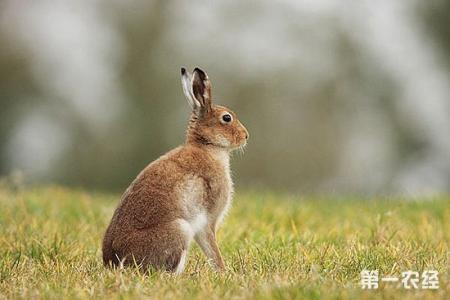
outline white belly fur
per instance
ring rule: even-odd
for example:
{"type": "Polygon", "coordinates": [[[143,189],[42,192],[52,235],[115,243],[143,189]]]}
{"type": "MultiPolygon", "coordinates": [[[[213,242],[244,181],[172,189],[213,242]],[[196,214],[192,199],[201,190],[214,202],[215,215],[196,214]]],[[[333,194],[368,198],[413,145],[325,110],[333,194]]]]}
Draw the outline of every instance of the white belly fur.
{"type": "Polygon", "coordinates": [[[181,219],[177,219],[178,224],[188,240],[189,243],[195,235],[199,232],[203,231],[207,224],[207,217],[205,212],[201,212],[189,220],[188,220],[180,218],[181,219]]]}
{"type": "Polygon", "coordinates": [[[191,240],[198,232],[203,230],[207,226],[208,220],[207,214],[205,209],[202,205],[202,201],[205,193],[204,187],[202,179],[196,176],[189,175],[179,187],[178,191],[180,202],[180,206],[182,210],[183,218],[178,219],[177,221],[180,225],[182,230],[186,234],[188,239],[191,240]]]}

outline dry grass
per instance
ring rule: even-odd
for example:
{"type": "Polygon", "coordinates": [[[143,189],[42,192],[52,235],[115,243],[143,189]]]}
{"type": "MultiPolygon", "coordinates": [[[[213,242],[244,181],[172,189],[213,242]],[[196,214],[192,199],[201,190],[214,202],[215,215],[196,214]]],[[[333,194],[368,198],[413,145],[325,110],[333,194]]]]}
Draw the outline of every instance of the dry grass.
{"type": "Polygon", "coordinates": [[[0,298],[152,298],[261,298],[356,299],[367,298],[406,299],[449,299],[449,279],[450,198],[446,197],[421,201],[408,201],[400,199],[384,199],[377,201],[350,199],[297,199],[285,196],[258,192],[237,194],[233,208],[219,234],[220,244],[229,270],[221,275],[212,272],[197,247],[192,248],[185,274],[177,277],[166,273],[141,274],[137,269],[117,270],[104,269],[101,260],[100,246],[103,233],[119,197],[54,187],[15,191],[5,188],[0,188],[0,298]],[[361,269],[378,269],[381,275],[400,275],[400,271],[432,269],[440,272],[440,289],[436,291],[418,290],[406,290],[393,284],[381,284],[378,290],[363,291],[359,285],[361,269]]]}

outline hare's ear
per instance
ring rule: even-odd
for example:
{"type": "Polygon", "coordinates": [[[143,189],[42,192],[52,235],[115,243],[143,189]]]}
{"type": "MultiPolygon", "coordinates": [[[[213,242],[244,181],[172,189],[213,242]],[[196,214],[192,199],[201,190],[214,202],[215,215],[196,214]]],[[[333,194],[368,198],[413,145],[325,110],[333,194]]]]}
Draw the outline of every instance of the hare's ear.
{"type": "Polygon", "coordinates": [[[192,89],[195,99],[199,101],[203,110],[207,112],[211,110],[212,101],[211,96],[211,84],[209,79],[207,75],[204,71],[197,67],[193,71],[192,85],[192,89]]]}
{"type": "Polygon", "coordinates": [[[181,69],[181,79],[183,90],[183,91],[188,102],[194,112],[199,112],[201,108],[201,105],[199,101],[195,98],[192,87],[192,76],[183,66],[181,69]]]}

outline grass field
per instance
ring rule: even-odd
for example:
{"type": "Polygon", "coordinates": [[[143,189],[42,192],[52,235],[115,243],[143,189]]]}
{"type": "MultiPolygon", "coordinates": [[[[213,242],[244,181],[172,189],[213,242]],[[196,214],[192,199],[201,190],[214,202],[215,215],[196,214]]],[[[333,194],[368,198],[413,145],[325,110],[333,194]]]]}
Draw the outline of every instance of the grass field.
{"type": "Polygon", "coordinates": [[[423,201],[407,201],[400,199],[382,199],[378,201],[359,201],[355,199],[297,198],[260,192],[237,193],[230,213],[219,233],[219,241],[228,269],[224,274],[216,274],[211,270],[196,245],[192,248],[185,273],[179,277],[159,272],[144,275],[135,269],[111,270],[103,268],[100,248],[102,236],[120,195],[106,195],[54,187],[14,190],[0,188],[0,298],[144,298],[210,298],[345,299],[377,298],[390,299],[449,299],[450,227],[450,198],[445,197],[423,201]],[[380,283],[378,290],[362,290],[359,284],[362,269],[379,270],[380,277],[390,275],[400,276],[401,271],[438,270],[440,286],[438,290],[407,290],[392,283],[380,283]]]}

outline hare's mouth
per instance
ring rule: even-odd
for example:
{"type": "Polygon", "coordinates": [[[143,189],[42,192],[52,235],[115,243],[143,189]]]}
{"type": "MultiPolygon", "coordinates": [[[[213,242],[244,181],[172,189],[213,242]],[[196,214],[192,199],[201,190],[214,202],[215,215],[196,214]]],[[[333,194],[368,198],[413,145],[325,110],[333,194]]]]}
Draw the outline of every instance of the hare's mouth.
{"type": "Polygon", "coordinates": [[[219,147],[233,151],[236,150],[240,150],[238,151],[243,152],[243,150],[246,146],[247,145],[247,141],[248,140],[244,139],[240,141],[232,141],[228,139],[221,135],[218,135],[215,139],[213,144],[219,147]]]}

